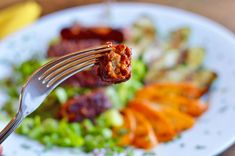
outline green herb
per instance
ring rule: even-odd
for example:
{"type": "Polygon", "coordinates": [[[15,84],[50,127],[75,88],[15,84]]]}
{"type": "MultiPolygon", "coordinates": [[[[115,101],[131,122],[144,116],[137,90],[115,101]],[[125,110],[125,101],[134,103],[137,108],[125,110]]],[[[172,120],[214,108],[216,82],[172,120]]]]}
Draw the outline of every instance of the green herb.
{"type": "Polygon", "coordinates": [[[118,131],[118,135],[122,136],[128,133],[128,129],[123,128],[118,131]]]}
{"type": "Polygon", "coordinates": [[[204,133],[206,135],[210,134],[210,131],[209,130],[205,130],[204,133]]]}
{"type": "Polygon", "coordinates": [[[218,112],[221,113],[223,113],[227,111],[228,110],[228,106],[226,105],[224,106],[223,106],[220,108],[219,108],[218,112]]]}
{"type": "Polygon", "coordinates": [[[105,156],[114,156],[115,153],[113,151],[109,151],[109,150],[105,152],[105,156]]]}
{"type": "Polygon", "coordinates": [[[217,135],[221,136],[220,135],[223,133],[221,131],[217,131],[217,135]]]}
{"type": "Polygon", "coordinates": [[[197,145],[194,147],[198,150],[201,150],[207,148],[203,145],[197,145]]]}
{"type": "Polygon", "coordinates": [[[229,90],[226,88],[221,88],[220,91],[221,93],[225,93],[229,90]]]}
{"type": "Polygon", "coordinates": [[[181,138],[182,136],[181,135],[177,135],[175,138],[176,140],[181,138]]]}
{"type": "Polygon", "coordinates": [[[152,152],[145,152],[145,154],[144,152],[142,156],[156,156],[156,153],[152,152]]]}
{"type": "Polygon", "coordinates": [[[127,149],[126,151],[126,155],[124,156],[134,156],[134,150],[132,149],[127,149]]]}
{"type": "Polygon", "coordinates": [[[30,145],[26,144],[21,144],[21,147],[25,149],[30,149],[32,147],[30,145]]]}
{"type": "Polygon", "coordinates": [[[180,145],[181,148],[184,148],[185,146],[184,142],[183,144],[182,142],[180,145]]]}

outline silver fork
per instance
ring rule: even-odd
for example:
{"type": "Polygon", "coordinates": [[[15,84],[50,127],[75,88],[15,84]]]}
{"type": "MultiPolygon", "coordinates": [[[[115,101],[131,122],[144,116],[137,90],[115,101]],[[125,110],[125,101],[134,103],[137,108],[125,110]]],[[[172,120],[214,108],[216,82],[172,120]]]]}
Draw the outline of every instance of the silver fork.
{"type": "Polygon", "coordinates": [[[0,133],[0,144],[17,128],[24,118],[36,110],[50,93],[54,89],[65,80],[77,73],[91,67],[98,62],[98,58],[102,56],[111,50],[111,44],[101,46],[72,53],[58,58],[49,62],[40,68],[35,72],[31,76],[25,84],[22,89],[20,94],[19,101],[20,105],[16,115],[6,126],[0,133]]]}

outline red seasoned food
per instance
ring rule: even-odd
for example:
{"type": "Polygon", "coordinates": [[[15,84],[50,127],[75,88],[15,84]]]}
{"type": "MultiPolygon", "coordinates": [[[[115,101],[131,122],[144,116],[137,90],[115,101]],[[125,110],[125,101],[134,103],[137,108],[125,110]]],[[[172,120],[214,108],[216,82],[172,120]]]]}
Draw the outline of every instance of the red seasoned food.
{"type": "Polygon", "coordinates": [[[121,29],[117,29],[109,27],[104,26],[94,27],[84,27],[78,24],[76,24],[71,27],[65,28],[61,30],[61,35],[62,39],[67,40],[82,40],[93,39],[97,39],[103,42],[104,43],[108,41],[111,41],[116,43],[120,43],[124,41],[124,34],[123,34],[121,29]]]}
{"type": "Polygon", "coordinates": [[[96,46],[103,44],[100,40],[94,39],[90,39],[88,40],[62,40],[58,43],[54,45],[51,45],[48,50],[47,55],[49,57],[57,57],[65,55],[69,53],[75,52],[80,50],[96,46]]]}
{"type": "Polygon", "coordinates": [[[75,97],[72,99],[68,100],[65,104],[61,106],[59,113],[59,117],[67,119],[70,122],[74,122],[81,121],[84,119],[90,119],[92,120],[106,110],[111,107],[111,104],[108,98],[102,90],[97,90],[90,93],[83,95],[75,97]]]}
{"type": "Polygon", "coordinates": [[[111,52],[107,53],[102,57],[100,58],[99,65],[99,75],[103,81],[113,83],[118,83],[123,82],[127,80],[131,77],[131,49],[126,46],[127,45],[121,44],[120,45],[112,46],[112,48],[111,52]]]}
{"type": "Polygon", "coordinates": [[[109,27],[83,27],[79,25],[74,25],[74,26],[67,28],[62,29],[61,32],[61,41],[58,43],[50,46],[47,53],[48,57],[55,57],[62,56],[69,53],[84,49],[90,47],[98,46],[99,45],[104,44],[109,41],[116,43],[122,43],[124,40],[124,35],[121,29],[116,29],[109,27]]]}

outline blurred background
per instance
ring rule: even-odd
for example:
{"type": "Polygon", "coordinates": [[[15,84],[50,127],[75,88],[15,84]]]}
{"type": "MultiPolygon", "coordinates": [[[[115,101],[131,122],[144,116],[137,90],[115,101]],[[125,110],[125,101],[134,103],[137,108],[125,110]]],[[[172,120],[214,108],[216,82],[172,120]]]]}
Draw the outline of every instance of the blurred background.
{"type": "MultiPolygon", "coordinates": [[[[190,11],[194,12],[207,17],[223,25],[235,33],[235,22],[234,18],[235,12],[235,0],[132,0],[126,1],[120,0],[116,0],[116,2],[143,2],[160,4],[184,9],[190,11]]],[[[96,3],[103,3],[107,1],[101,0],[35,0],[39,5],[38,11],[27,21],[18,28],[12,28],[12,30],[7,30],[0,38],[4,38],[4,37],[22,27],[35,20],[41,16],[44,16],[50,13],[63,9],[76,6],[85,5],[96,3]]],[[[0,22],[2,17],[1,12],[3,13],[5,9],[25,1],[26,0],[0,0],[0,22]]],[[[219,156],[235,156],[235,145],[226,151],[219,156]]],[[[1,28],[1,21],[0,23],[0,30],[1,28]]],[[[115,1],[111,0],[109,1],[115,1]]]]}
{"type": "MultiPolygon", "coordinates": [[[[235,22],[234,18],[235,12],[235,0],[129,0],[129,2],[144,2],[161,4],[176,7],[195,12],[210,18],[224,25],[228,28],[235,32],[235,22]]],[[[62,9],[80,5],[85,5],[93,3],[98,3],[106,1],[104,0],[34,0],[37,2],[41,5],[42,9],[42,16],[53,12],[62,9]]],[[[0,9],[4,8],[11,5],[15,3],[21,2],[26,0],[0,0],[0,9]]],[[[118,2],[128,2],[128,0],[116,0],[118,2]]]]}

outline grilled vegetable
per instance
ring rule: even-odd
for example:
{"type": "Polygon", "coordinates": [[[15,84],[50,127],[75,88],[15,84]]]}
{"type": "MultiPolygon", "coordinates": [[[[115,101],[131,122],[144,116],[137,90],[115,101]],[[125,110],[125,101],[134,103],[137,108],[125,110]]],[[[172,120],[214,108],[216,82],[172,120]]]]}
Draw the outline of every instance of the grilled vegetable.
{"type": "Polygon", "coordinates": [[[156,29],[153,23],[152,19],[146,16],[143,16],[136,20],[136,21],[133,25],[131,29],[132,32],[130,33],[132,34],[131,39],[135,44],[142,44],[143,46],[147,46],[152,43],[153,40],[155,40],[156,34],[156,29]],[[144,36],[146,37],[143,37],[144,36]]]}
{"type": "Polygon", "coordinates": [[[156,29],[153,22],[150,18],[146,16],[141,16],[143,17],[138,18],[130,28],[129,30],[129,32],[130,30],[129,37],[126,42],[133,49],[134,53],[134,58],[137,58],[142,55],[147,48],[156,40],[156,29]]]}
{"type": "Polygon", "coordinates": [[[187,51],[185,55],[186,55],[185,61],[184,63],[192,68],[197,69],[201,67],[204,60],[205,54],[205,50],[202,48],[191,48],[187,50],[185,51],[187,51]]]}
{"type": "Polygon", "coordinates": [[[190,83],[191,82],[197,86],[201,89],[203,93],[206,93],[209,89],[210,87],[217,78],[217,74],[214,72],[210,70],[200,70],[200,71],[193,73],[187,77],[187,79],[190,83]]]}
{"type": "Polygon", "coordinates": [[[170,48],[176,49],[180,49],[185,48],[187,42],[191,32],[190,28],[186,27],[182,27],[184,28],[180,28],[172,32],[170,36],[170,48]]]}
{"type": "Polygon", "coordinates": [[[147,74],[145,81],[146,83],[163,82],[184,82],[188,75],[189,75],[195,71],[191,68],[187,66],[183,65],[179,65],[169,69],[155,70],[150,70],[153,72],[147,74]]]}

